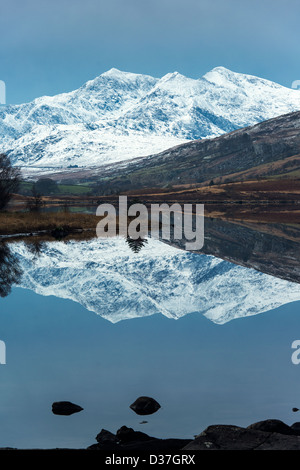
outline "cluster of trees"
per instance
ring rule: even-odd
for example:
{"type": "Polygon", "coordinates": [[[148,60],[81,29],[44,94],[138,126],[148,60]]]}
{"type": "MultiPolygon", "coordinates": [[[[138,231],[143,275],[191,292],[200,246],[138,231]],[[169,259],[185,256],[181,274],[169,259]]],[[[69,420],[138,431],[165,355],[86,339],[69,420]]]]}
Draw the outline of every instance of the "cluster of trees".
{"type": "Polygon", "coordinates": [[[27,201],[27,209],[31,212],[39,212],[41,208],[43,205],[42,195],[36,191],[35,185],[34,184],[31,191],[31,195],[30,197],[27,201]]]}
{"type": "Polygon", "coordinates": [[[28,200],[27,205],[28,210],[32,212],[39,212],[39,211],[43,205],[43,201],[42,196],[51,195],[55,194],[59,191],[58,186],[56,182],[50,178],[40,178],[37,182],[33,183],[31,191],[31,196],[28,200]]]}
{"type": "Polygon", "coordinates": [[[51,195],[55,194],[59,192],[59,190],[58,186],[56,182],[50,178],[41,178],[35,183],[34,184],[34,190],[38,193],[45,196],[47,195],[51,195]]]}
{"type": "MultiPolygon", "coordinates": [[[[18,168],[12,166],[10,159],[7,155],[2,153],[0,156],[0,210],[5,209],[11,199],[13,194],[17,192],[20,186],[21,180],[21,174],[18,168]]],[[[55,194],[59,191],[57,183],[50,178],[41,178],[33,184],[28,203],[28,209],[32,211],[38,211],[42,205],[42,196],[55,194]]]]}
{"type": "Polygon", "coordinates": [[[18,189],[20,184],[21,178],[20,172],[18,168],[12,166],[9,157],[5,154],[0,154],[0,210],[4,209],[7,205],[11,199],[13,193],[15,193],[18,189]]]}

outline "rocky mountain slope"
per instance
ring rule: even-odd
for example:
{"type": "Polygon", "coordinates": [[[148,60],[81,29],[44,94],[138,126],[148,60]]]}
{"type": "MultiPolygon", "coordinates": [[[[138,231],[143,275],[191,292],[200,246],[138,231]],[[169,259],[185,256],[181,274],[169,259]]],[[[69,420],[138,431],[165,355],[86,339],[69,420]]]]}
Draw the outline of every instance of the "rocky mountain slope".
{"type": "MultiPolygon", "coordinates": [[[[110,184],[123,185],[124,189],[143,187],[161,187],[172,184],[210,182],[212,180],[217,183],[256,179],[260,177],[267,177],[275,175],[290,175],[297,179],[300,175],[300,112],[294,112],[268,120],[250,127],[240,129],[213,139],[197,140],[173,147],[156,155],[130,161],[127,165],[116,164],[111,167],[102,171],[102,176],[111,177],[110,184]]],[[[82,173],[81,177],[88,177],[89,171],[82,173]]]]}
{"type": "Polygon", "coordinates": [[[0,107],[0,150],[9,154],[14,164],[40,172],[57,170],[76,166],[85,168],[157,153],[176,145],[192,140],[213,137],[287,113],[300,110],[300,91],[287,88],[267,80],[248,75],[233,72],[223,67],[217,67],[198,80],[185,77],[176,72],[168,74],[159,79],[139,74],[128,73],[113,69],[88,82],[77,90],[51,97],[45,96],[25,104],[0,107]]]}

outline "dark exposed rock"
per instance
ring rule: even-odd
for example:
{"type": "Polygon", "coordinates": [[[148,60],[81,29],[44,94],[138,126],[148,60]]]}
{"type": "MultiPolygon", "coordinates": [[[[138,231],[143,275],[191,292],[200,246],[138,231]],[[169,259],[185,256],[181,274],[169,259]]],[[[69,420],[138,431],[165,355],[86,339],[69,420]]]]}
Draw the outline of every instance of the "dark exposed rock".
{"type": "Polygon", "coordinates": [[[96,437],[98,444],[95,444],[89,447],[92,449],[94,448],[96,449],[107,450],[113,450],[118,447],[119,443],[119,440],[116,435],[115,435],[109,431],[104,429],[102,429],[98,435],[96,437]]]}
{"type": "Polygon", "coordinates": [[[134,451],[159,452],[209,450],[300,450],[300,431],[300,423],[295,423],[290,427],[279,420],[267,420],[251,425],[246,428],[230,425],[212,425],[207,428],[193,440],[187,439],[159,439],[134,430],[125,426],[121,427],[115,435],[108,431],[103,430],[98,434],[97,439],[98,443],[91,446],[87,449],[122,451],[134,451]],[[280,429],[284,432],[269,431],[258,429],[257,427],[267,429],[280,429]],[[287,434],[289,429],[292,434],[287,434]]]}
{"type": "Polygon", "coordinates": [[[151,437],[144,433],[139,431],[135,431],[131,428],[125,427],[127,426],[123,426],[117,431],[116,435],[118,439],[119,439],[121,443],[131,442],[135,441],[136,442],[141,441],[145,441],[154,439],[156,438],[151,437]]]}
{"type": "Polygon", "coordinates": [[[293,430],[294,434],[299,435],[300,437],[300,422],[295,422],[295,423],[291,425],[291,429],[293,430]]]}
{"type": "Polygon", "coordinates": [[[120,449],[128,451],[139,450],[137,451],[152,452],[171,452],[178,451],[184,448],[190,441],[189,439],[153,439],[138,442],[134,441],[121,445],[120,449]]]}
{"type": "Polygon", "coordinates": [[[295,434],[292,428],[281,421],[276,419],[270,419],[266,420],[254,423],[247,427],[247,429],[251,429],[268,432],[274,432],[287,435],[293,435],[295,434]]]}
{"type": "Polygon", "coordinates": [[[106,443],[111,442],[115,443],[119,442],[116,436],[117,435],[115,435],[109,431],[104,429],[102,429],[98,435],[96,437],[97,442],[100,443],[106,443]]]}
{"type": "Polygon", "coordinates": [[[265,433],[259,432],[254,430],[250,430],[236,426],[228,425],[212,425],[207,428],[198,436],[196,436],[195,440],[188,444],[184,449],[187,450],[193,450],[197,449],[202,450],[216,450],[220,449],[225,450],[229,449],[232,450],[250,450],[260,445],[265,441],[266,437],[265,433]]]}
{"type": "Polygon", "coordinates": [[[101,431],[95,439],[99,442],[88,447],[88,449],[94,450],[127,451],[131,450],[148,451],[177,451],[181,449],[191,441],[188,439],[162,439],[151,437],[146,434],[132,429],[125,426],[122,426],[115,435],[108,431],[103,429],[101,431]]]}
{"type": "Polygon", "coordinates": [[[299,411],[299,409],[295,407],[291,409],[293,410],[291,411],[295,412],[299,411]]]}
{"type": "Polygon", "coordinates": [[[52,405],[52,412],[57,415],[64,415],[68,416],[81,411],[84,409],[80,406],[72,403],[68,401],[62,401],[58,402],[54,402],[52,405]]]}
{"type": "Polygon", "coordinates": [[[282,434],[275,432],[269,432],[256,429],[227,425],[214,425],[209,427],[198,436],[191,442],[185,446],[182,450],[186,451],[203,450],[300,450],[300,436],[282,434]]]}
{"type": "Polygon", "coordinates": [[[141,415],[149,415],[155,413],[160,408],[161,408],[160,404],[155,400],[152,398],[144,396],[138,398],[135,402],[130,405],[130,407],[136,414],[141,415]]]}

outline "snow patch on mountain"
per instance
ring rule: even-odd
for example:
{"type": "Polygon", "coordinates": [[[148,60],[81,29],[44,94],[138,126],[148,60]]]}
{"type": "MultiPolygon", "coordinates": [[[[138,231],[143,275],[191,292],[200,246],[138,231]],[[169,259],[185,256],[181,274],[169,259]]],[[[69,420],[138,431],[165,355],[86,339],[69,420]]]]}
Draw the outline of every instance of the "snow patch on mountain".
{"type": "Polygon", "coordinates": [[[212,256],[196,254],[179,250],[159,241],[150,239],[139,253],[133,253],[123,238],[113,238],[79,242],[59,242],[45,243],[39,256],[34,255],[25,243],[10,244],[11,249],[17,256],[24,272],[21,287],[32,290],[38,294],[45,296],[51,295],[79,303],[88,310],[94,312],[113,323],[123,320],[151,315],[159,313],[169,318],[177,319],[192,312],[199,312],[215,323],[223,324],[231,320],[261,313],[291,302],[300,300],[300,286],[250,269],[235,265],[212,256]]]}

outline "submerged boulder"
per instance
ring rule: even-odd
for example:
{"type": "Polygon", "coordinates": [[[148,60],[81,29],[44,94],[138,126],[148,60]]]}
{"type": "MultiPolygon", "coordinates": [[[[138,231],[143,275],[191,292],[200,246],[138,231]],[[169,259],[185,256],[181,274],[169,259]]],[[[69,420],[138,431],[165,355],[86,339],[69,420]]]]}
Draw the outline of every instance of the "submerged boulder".
{"type": "Polygon", "coordinates": [[[130,407],[136,414],[141,415],[149,415],[154,413],[160,409],[161,407],[159,403],[154,399],[150,397],[143,396],[136,399],[134,403],[131,404],[130,407]]]}
{"type": "Polygon", "coordinates": [[[54,402],[52,405],[52,410],[53,414],[60,415],[64,415],[68,416],[81,411],[84,409],[80,406],[72,403],[68,401],[61,401],[59,402],[54,402]]]}

